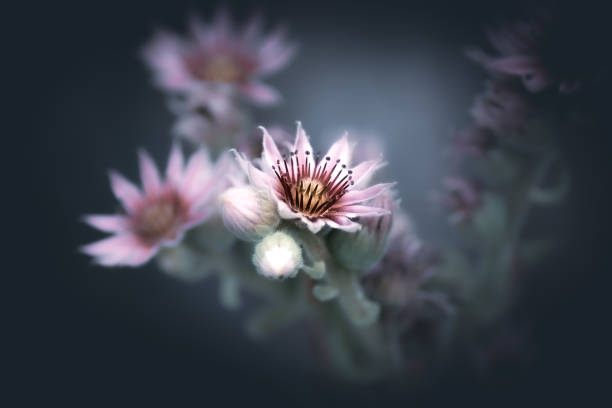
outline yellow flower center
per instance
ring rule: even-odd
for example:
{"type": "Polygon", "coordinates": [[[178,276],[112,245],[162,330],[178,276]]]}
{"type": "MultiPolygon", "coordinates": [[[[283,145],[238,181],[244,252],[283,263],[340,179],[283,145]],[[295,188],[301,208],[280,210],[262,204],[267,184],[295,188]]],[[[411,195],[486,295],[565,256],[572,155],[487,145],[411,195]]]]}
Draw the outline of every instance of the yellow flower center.
{"type": "Polygon", "coordinates": [[[242,82],[244,80],[245,72],[234,58],[225,55],[215,57],[206,62],[201,74],[202,79],[208,81],[212,81],[232,83],[242,82]]]}
{"type": "Polygon", "coordinates": [[[171,239],[175,237],[177,232],[177,228],[180,224],[182,220],[181,210],[179,201],[175,198],[162,198],[151,203],[141,210],[135,221],[135,229],[136,233],[144,242],[152,244],[157,243],[160,239],[165,238],[171,239]]]}

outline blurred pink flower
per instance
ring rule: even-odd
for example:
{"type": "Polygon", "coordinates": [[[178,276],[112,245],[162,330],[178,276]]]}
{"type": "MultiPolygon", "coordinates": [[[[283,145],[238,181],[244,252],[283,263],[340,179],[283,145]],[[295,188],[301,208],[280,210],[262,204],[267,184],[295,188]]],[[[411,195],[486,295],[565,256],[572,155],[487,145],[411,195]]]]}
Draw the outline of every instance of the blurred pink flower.
{"type": "Polygon", "coordinates": [[[503,74],[520,77],[525,87],[532,92],[538,92],[556,85],[561,92],[571,92],[577,90],[580,86],[580,79],[576,72],[576,64],[580,59],[578,54],[580,51],[573,52],[568,49],[570,42],[564,37],[563,30],[567,29],[560,27],[561,23],[555,20],[552,12],[548,10],[538,10],[525,19],[502,24],[495,28],[487,30],[487,36],[490,42],[498,53],[495,57],[480,50],[468,50],[468,55],[488,68],[503,74]]]}
{"type": "Polygon", "coordinates": [[[286,42],[284,32],[279,29],[268,35],[262,33],[261,21],[257,18],[253,18],[240,30],[235,29],[226,12],[219,12],[210,25],[195,17],[190,23],[190,38],[185,39],[164,31],[158,32],[154,38],[144,49],[145,60],[154,72],[157,84],[164,90],[183,93],[198,90],[198,86],[203,83],[212,88],[227,86],[236,87],[244,97],[257,104],[264,105],[275,103],[280,97],[277,91],[262,83],[260,79],[281,69],[292,59],[296,48],[286,42]]]}
{"type": "Polygon", "coordinates": [[[392,183],[380,184],[365,188],[370,175],[380,167],[381,159],[365,161],[349,169],[352,150],[346,134],[332,145],[326,155],[321,158],[315,158],[308,137],[298,121],[295,143],[288,154],[282,155],[273,139],[265,128],[261,127],[263,134],[263,150],[260,164],[261,168],[256,168],[243,154],[233,151],[240,165],[253,185],[270,191],[277,204],[277,208],[281,218],[298,220],[307,226],[312,233],[317,233],[325,226],[352,232],[359,230],[361,225],[351,219],[359,217],[378,216],[387,213],[387,210],[362,204],[379,195],[392,186],[392,183]]]}
{"type": "Polygon", "coordinates": [[[111,187],[116,197],[121,201],[126,214],[106,215],[89,215],[84,218],[85,222],[100,230],[114,234],[110,237],[82,247],[83,252],[94,257],[98,263],[107,266],[138,266],[147,262],[163,246],[174,246],[180,241],[185,231],[203,222],[213,212],[217,194],[225,187],[223,180],[233,164],[227,155],[223,157],[213,166],[206,150],[201,149],[192,155],[186,166],[179,145],[174,145],[171,151],[166,171],[166,180],[162,180],[155,164],[150,156],[144,150],[139,154],[140,173],[143,186],[141,190],[114,170],[110,174],[111,187]]]}
{"type": "Polygon", "coordinates": [[[472,181],[462,177],[456,176],[449,176],[443,179],[443,184],[446,190],[445,192],[436,192],[432,194],[432,199],[436,202],[450,211],[449,221],[454,224],[464,221],[469,221],[476,210],[481,206],[482,202],[481,194],[476,184],[472,181]]]}

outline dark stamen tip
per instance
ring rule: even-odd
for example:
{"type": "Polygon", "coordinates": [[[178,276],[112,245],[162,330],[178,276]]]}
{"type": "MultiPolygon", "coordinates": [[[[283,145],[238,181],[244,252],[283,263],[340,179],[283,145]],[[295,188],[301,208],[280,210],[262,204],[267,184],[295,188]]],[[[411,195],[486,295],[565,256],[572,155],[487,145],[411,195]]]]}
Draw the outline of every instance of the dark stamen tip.
{"type": "Polygon", "coordinates": [[[351,171],[350,169],[348,172],[349,175],[353,173],[352,169],[351,171]]]}
{"type": "Polygon", "coordinates": [[[327,161],[331,160],[331,159],[328,155],[326,158],[327,161]]]}
{"type": "Polygon", "coordinates": [[[342,168],[346,168],[347,167],[345,163],[344,165],[343,163],[342,168]]]}

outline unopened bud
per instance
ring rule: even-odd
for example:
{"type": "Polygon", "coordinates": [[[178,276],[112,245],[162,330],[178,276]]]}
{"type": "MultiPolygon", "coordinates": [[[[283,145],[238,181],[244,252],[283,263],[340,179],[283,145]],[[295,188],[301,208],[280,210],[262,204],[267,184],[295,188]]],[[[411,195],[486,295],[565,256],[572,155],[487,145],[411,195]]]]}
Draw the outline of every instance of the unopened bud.
{"type": "Polygon", "coordinates": [[[224,224],[231,232],[239,238],[248,241],[256,241],[269,234],[275,230],[280,221],[275,204],[266,192],[250,186],[231,187],[220,196],[220,208],[224,224]]]}
{"type": "Polygon", "coordinates": [[[281,231],[277,231],[267,236],[260,242],[256,246],[252,260],[258,272],[265,277],[280,279],[278,278],[294,277],[303,265],[302,250],[296,241],[288,234],[281,231]]]}
{"type": "Polygon", "coordinates": [[[360,230],[354,233],[350,233],[340,230],[336,230],[331,233],[329,237],[329,243],[330,249],[336,260],[343,266],[351,270],[366,271],[373,267],[381,258],[384,252],[391,227],[393,218],[392,212],[395,206],[391,192],[386,192],[372,201],[371,205],[388,210],[390,213],[375,217],[364,217],[359,220],[362,226],[360,230]]]}

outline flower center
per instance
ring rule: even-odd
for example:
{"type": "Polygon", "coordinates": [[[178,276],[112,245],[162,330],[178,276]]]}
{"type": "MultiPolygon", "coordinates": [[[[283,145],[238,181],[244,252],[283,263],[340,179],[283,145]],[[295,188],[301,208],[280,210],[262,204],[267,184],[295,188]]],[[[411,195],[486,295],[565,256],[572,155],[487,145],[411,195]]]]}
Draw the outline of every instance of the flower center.
{"type": "MultiPolygon", "coordinates": [[[[314,218],[324,215],[347,191],[350,186],[354,184],[351,170],[346,170],[347,166],[338,160],[332,165],[330,157],[326,157],[313,167],[308,162],[300,163],[297,151],[290,153],[289,157],[285,156],[277,161],[277,165],[272,167],[280,183],[285,201],[294,211],[299,212],[309,217],[314,218]]],[[[306,150],[305,155],[309,156],[310,152],[306,150]]]]}
{"type": "Polygon", "coordinates": [[[223,55],[214,57],[205,63],[204,67],[201,73],[201,78],[207,81],[212,81],[233,83],[242,82],[245,76],[245,73],[238,62],[230,56],[223,55]]]}
{"type": "Polygon", "coordinates": [[[140,211],[135,220],[134,226],[136,234],[145,242],[153,245],[163,238],[174,238],[176,235],[176,227],[180,224],[182,219],[180,202],[177,197],[162,197],[155,201],[150,203],[140,211]]]}

